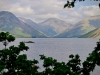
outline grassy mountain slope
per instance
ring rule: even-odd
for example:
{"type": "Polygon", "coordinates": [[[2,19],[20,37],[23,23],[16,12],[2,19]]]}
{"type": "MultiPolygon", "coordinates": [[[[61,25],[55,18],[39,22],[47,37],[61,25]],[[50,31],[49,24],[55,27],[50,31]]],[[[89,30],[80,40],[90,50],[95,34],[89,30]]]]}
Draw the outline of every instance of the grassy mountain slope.
{"type": "Polygon", "coordinates": [[[86,34],[81,36],[83,38],[100,38],[100,28],[98,28],[94,30],[89,32],[89,33],[86,34]]]}

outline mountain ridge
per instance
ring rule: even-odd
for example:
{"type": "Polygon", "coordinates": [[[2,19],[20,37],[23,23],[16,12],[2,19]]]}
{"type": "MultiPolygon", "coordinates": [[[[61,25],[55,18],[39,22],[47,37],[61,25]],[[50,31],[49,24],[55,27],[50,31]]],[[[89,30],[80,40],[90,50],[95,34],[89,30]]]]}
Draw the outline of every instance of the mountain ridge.
{"type": "Polygon", "coordinates": [[[46,36],[38,31],[27,24],[19,20],[13,13],[6,11],[1,11],[0,14],[0,30],[3,31],[7,31],[16,36],[17,38],[17,36],[20,37],[46,37],[46,36]]]}
{"type": "Polygon", "coordinates": [[[71,30],[67,31],[64,32],[54,37],[59,37],[59,38],[63,37],[68,38],[66,37],[70,38],[75,37],[80,37],[78,36],[83,35],[99,27],[100,27],[100,16],[91,16],[93,17],[89,17],[82,20],[76,23],[71,30]]]}
{"type": "Polygon", "coordinates": [[[96,28],[98,29],[95,29],[79,37],[82,38],[100,38],[100,28],[96,28]]]}
{"type": "Polygon", "coordinates": [[[41,29],[41,31],[45,33],[46,35],[50,36],[54,36],[66,30],[66,29],[70,29],[70,28],[72,25],[62,20],[55,18],[50,18],[40,23],[37,23],[40,25],[41,29]],[[49,34],[48,35],[48,33],[49,33],[49,34]]]}
{"type": "Polygon", "coordinates": [[[46,20],[40,23],[36,23],[33,21],[32,20],[19,17],[17,17],[12,13],[8,11],[1,11],[0,14],[0,31],[7,31],[14,35],[18,37],[33,37],[42,38],[46,37],[61,38],[70,38],[79,37],[88,33],[98,28],[100,28],[100,15],[94,16],[89,17],[82,20],[73,25],[65,22],[65,21],[55,18],[49,18],[46,20]]]}

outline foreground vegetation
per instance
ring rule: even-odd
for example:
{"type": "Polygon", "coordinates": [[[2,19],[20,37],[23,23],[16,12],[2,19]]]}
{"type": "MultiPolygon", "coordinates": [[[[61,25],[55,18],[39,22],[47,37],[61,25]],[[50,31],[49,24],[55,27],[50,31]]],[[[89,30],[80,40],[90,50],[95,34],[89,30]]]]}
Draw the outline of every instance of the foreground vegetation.
{"type": "Polygon", "coordinates": [[[30,47],[26,46],[24,42],[20,42],[18,46],[17,47],[13,45],[8,48],[6,48],[6,47],[9,42],[13,42],[15,39],[15,37],[11,35],[7,32],[1,32],[0,35],[0,40],[3,44],[5,47],[4,49],[0,50],[0,75],[90,75],[90,72],[94,71],[94,70],[96,66],[96,65],[100,66],[100,41],[98,42],[97,43],[97,47],[95,47],[95,50],[90,53],[86,60],[83,62],[82,63],[79,57],[81,57],[78,54],[76,55],[71,54],[69,57],[70,59],[67,63],[63,62],[59,62],[55,59],[54,59],[51,57],[47,57],[43,55],[40,55],[40,60],[43,60],[43,63],[44,71],[40,72],[38,70],[40,67],[36,65],[39,63],[37,60],[33,59],[34,60],[29,60],[27,59],[27,55],[25,54],[20,55],[20,52],[26,50],[26,52],[29,48],[30,47]]]}

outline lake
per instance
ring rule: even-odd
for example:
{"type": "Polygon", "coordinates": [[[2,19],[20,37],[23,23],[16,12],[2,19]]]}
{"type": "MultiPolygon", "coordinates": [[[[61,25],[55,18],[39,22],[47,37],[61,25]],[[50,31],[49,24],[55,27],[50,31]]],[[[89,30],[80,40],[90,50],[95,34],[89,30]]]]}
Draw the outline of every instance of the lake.
{"type": "MultiPolygon", "coordinates": [[[[79,54],[80,56],[80,60],[81,58],[83,62],[84,61],[90,52],[91,53],[94,49],[95,46],[96,48],[96,42],[100,41],[98,40],[100,39],[96,39],[90,38],[92,39],[88,38],[90,39],[86,38],[18,38],[15,40],[16,41],[9,44],[8,45],[8,46],[13,45],[13,44],[17,46],[18,45],[20,41],[32,41],[36,43],[26,43],[27,46],[29,46],[29,50],[27,51],[22,52],[21,54],[25,53],[26,55],[27,53],[28,59],[34,59],[34,58],[38,60],[39,60],[39,55],[44,54],[45,56],[52,57],[58,60],[58,61],[62,61],[66,62],[70,59],[68,58],[70,54],[79,54]]],[[[100,71],[100,69],[97,65],[96,70],[90,75],[99,75],[100,71]]],[[[5,47],[1,44],[3,43],[0,43],[0,49],[4,48],[5,47]]],[[[40,64],[41,66],[41,62],[40,60],[40,64]]]]}

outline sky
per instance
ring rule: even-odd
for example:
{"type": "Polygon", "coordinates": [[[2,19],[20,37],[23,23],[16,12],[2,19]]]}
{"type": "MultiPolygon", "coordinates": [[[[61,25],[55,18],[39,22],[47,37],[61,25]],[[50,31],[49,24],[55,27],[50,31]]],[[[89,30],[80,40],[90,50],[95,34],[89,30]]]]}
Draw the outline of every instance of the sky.
{"type": "Polygon", "coordinates": [[[100,15],[100,9],[98,5],[100,2],[100,0],[98,1],[91,0],[87,0],[83,2],[78,2],[78,0],[75,4],[75,7],[73,8],[63,8],[64,4],[68,1],[66,0],[0,0],[0,11],[7,11],[11,12],[18,17],[22,17],[27,19],[31,19],[33,21],[37,23],[43,22],[45,20],[49,18],[55,18],[66,21],[68,23],[74,24],[80,21],[85,18],[92,16],[100,15]]]}

